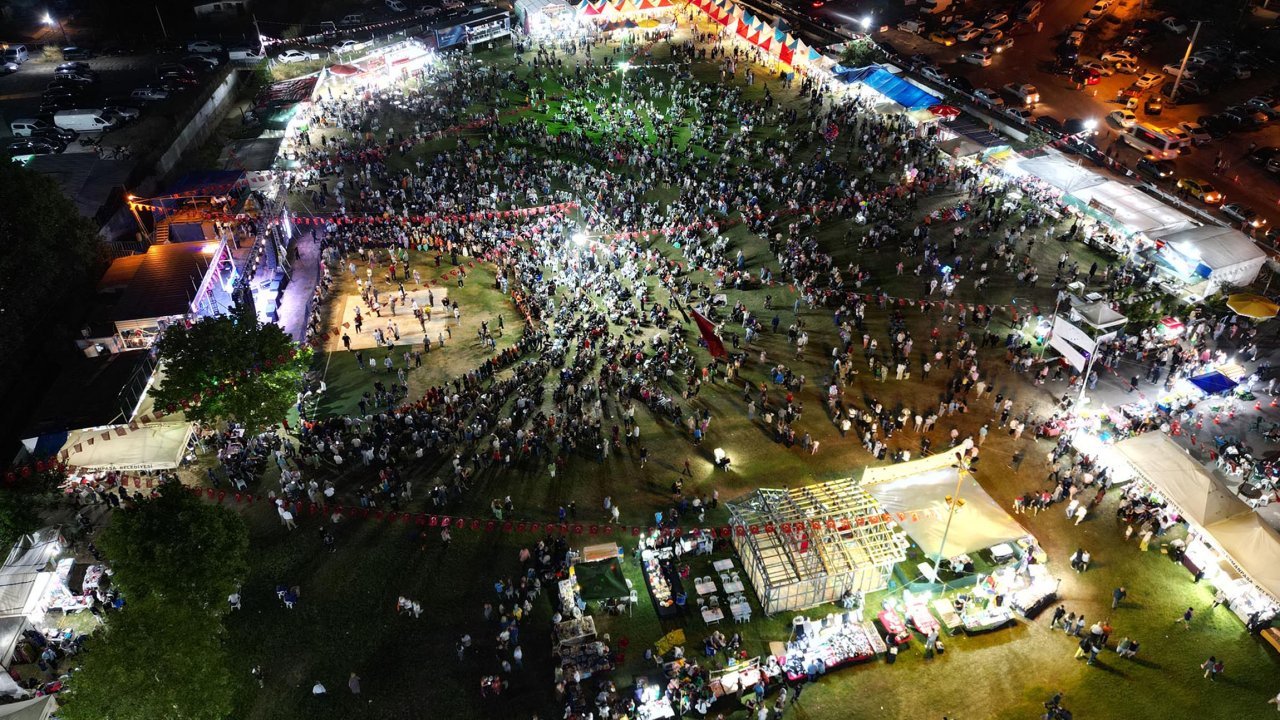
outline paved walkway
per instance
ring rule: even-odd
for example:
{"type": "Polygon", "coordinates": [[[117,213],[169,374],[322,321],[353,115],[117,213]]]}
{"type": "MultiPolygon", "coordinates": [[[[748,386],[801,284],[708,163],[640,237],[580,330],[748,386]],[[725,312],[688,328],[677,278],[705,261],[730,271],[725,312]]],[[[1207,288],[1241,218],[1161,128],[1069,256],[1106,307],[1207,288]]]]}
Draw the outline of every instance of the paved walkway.
{"type": "Polygon", "coordinates": [[[278,322],[298,343],[305,340],[307,323],[311,300],[318,282],[320,267],[320,240],[323,230],[302,231],[295,241],[296,250],[291,257],[291,278],[280,295],[278,322]]]}

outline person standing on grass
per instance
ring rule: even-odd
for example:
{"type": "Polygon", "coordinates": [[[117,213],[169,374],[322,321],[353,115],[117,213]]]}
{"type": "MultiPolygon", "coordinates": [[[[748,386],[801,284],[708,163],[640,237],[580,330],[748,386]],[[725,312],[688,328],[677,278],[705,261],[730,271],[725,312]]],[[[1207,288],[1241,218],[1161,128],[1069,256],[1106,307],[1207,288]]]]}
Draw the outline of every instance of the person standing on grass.
{"type": "Polygon", "coordinates": [[[348,685],[350,691],[353,695],[358,696],[361,694],[361,679],[354,671],[349,674],[348,685]]]}
{"type": "Polygon", "coordinates": [[[447,551],[451,543],[451,533],[448,527],[442,529],[440,536],[442,541],[442,550],[447,551]]]}
{"type": "Polygon", "coordinates": [[[1127,595],[1127,590],[1123,585],[1113,590],[1113,598],[1112,609],[1118,608],[1119,604],[1124,600],[1127,595]]]}
{"type": "Polygon", "coordinates": [[[1186,629],[1190,630],[1190,624],[1194,615],[1194,610],[1192,607],[1188,607],[1186,611],[1174,623],[1181,622],[1186,629]]]}

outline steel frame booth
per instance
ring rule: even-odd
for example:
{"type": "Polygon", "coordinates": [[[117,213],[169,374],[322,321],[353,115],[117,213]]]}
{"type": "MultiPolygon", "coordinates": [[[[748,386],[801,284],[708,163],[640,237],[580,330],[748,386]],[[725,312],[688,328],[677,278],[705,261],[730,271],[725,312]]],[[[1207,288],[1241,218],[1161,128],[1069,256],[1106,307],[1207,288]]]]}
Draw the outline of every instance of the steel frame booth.
{"type": "Polygon", "coordinates": [[[906,558],[907,539],[891,520],[886,523],[881,505],[852,478],[789,489],[760,488],[742,501],[728,503],[734,545],[765,613],[800,610],[838,600],[844,592],[871,592],[885,588],[894,565],[906,558]]]}

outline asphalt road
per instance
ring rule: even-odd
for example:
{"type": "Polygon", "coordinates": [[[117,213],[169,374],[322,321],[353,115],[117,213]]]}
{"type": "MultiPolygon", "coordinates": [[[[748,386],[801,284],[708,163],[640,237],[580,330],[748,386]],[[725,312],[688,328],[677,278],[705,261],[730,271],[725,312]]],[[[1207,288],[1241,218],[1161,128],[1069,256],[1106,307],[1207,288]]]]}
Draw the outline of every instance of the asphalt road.
{"type": "MultiPolygon", "coordinates": [[[[1041,30],[1029,26],[1012,34],[1016,43],[986,68],[956,60],[963,53],[978,49],[976,40],[946,48],[921,36],[890,29],[876,36],[907,54],[925,53],[946,73],[965,77],[977,87],[999,88],[1008,83],[1030,83],[1036,85],[1042,99],[1034,112],[1058,118],[1095,118],[1100,125],[1095,144],[1106,151],[1120,135],[1103,121],[1108,113],[1124,107],[1115,101],[1118,92],[1132,82],[1136,76],[1118,75],[1102,78],[1099,84],[1078,89],[1069,77],[1048,73],[1044,66],[1061,40],[1060,33],[1081,18],[1094,0],[1071,0],[1047,3],[1039,19],[1041,30]]],[[[1175,161],[1176,176],[1208,179],[1232,202],[1241,202],[1256,210],[1273,225],[1280,224],[1280,177],[1245,160],[1250,144],[1280,146],[1280,122],[1274,122],[1260,130],[1235,134],[1199,147],[1175,161]],[[1219,152],[1230,165],[1221,174],[1214,171],[1219,152]]],[[[1207,101],[1175,107],[1166,106],[1159,116],[1148,116],[1139,108],[1139,121],[1170,127],[1181,121],[1192,121],[1264,92],[1276,79],[1274,69],[1256,71],[1251,79],[1223,81],[1207,101]]],[[[1137,15],[1138,4],[1133,0],[1117,3],[1114,14],[1094,24],[1083,42],[1080,61],[1095,60],[1101,52],[1118,42],[1137,15]]],[[[1151,33],[1152,51],[1138,57],[1143,70],[1158,70],[1165,65],[1180,62],[1188,36],[1178,36],[1161,29],[1151,33]]],[[[1138,152],[1120,143],[1118,159],[1131,168],[1141,158],[1138,152]]],[[[846,13],[838,8],[857,4],[841,0],[831,12],[846,13]]],[[[1204,32],[1196,45],[1203,48],[1212,38],[1204,32]]],[[[1219,211],[1191,203],[1230,223],[1219,211]]],[[[1173,193],[1173,178],[1160,183],[1163,188],[1173,193]]],[[[980,24],[982,16],[965,16],[980,24]]]]}

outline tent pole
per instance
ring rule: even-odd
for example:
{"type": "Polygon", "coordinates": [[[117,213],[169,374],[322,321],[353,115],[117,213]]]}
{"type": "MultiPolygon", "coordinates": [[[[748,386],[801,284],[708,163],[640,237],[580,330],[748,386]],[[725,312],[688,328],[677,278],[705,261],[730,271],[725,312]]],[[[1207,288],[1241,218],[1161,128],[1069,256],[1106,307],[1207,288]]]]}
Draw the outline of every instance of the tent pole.
{"type": "Polygon", "coordinates": [[[961,453],[956,453],[957,461],[957,484],[952,499],[946,524],[944,528],[944,532],[934,564],[933,569],[934,578],[939,578],[938,572],[945,550],[945,545],[958,503],[963,480],[968,472],[961,453]]]}

